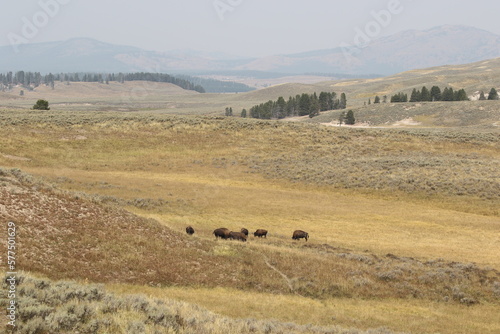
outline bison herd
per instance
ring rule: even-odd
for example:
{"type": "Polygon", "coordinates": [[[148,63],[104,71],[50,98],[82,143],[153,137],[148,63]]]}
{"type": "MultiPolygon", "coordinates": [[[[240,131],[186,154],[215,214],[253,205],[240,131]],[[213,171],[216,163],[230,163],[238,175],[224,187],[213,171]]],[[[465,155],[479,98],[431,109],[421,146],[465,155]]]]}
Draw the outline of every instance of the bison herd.
{"type": "MultiPolygon", "coordinates": [[[[243,228],[238,232],[231,231],[226,228],[217,228],[212,233],[216,239],[228,239],[241,241],[246,243],[249,233],[248,229],[243,228]]],[[[307,232],[300,230],[295,230],[292,235],[292,239],[295,240],[303,239],[308,240],[309,236],[307,232]]],[[[264,229],[258,229],[252,234],[256,237],[263,238],[261,237],[267,238],[268,231],[264,229]]],[[[186,233],[192,236],[195,232],[194,228],[189,225],[186,229],[186,233]]]]}

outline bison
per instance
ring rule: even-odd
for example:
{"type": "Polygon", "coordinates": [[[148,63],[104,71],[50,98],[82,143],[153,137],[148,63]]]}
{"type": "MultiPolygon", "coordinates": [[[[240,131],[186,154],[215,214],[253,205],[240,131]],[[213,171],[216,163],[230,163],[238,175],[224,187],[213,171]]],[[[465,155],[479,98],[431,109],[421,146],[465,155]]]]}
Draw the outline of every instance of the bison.
{"type": "Polygon", "coordinates": [[[213,231],[214,236],[215,234],[216,239],[219,238],[224,239],[228,239],[229,237],[230,231],[226,228],[218,228],[213,231]]]}
{"type": "Polygon", "coordinates": [[[257,229],[256,232],[252,233],[254,234],[254,237],[263,237],[267,238],[267,235],[268,231],[264,229],[257,229]]]}
{"type": "Polygon", "coordinates": [[[248,236],[249,232],[248,229],[244,228],[242,228],[241,231],[241,233],[245,234],[245,236],[248,236]]]}
{"type": "Polygon", "coordinates": [[[307,241],[309,237],[308,233],[304,231],[300,230],[297,230],[293,232],[293,234],[292,239],[297,240],[303,238],[307,241]]]}
{"type": "Polygon", "coordinates": [[[190,235],[193,235],[195,232],[194,228],[190,226],[186,227],[186,233],[190,235]]]}
{"type": "Polygon", "coordinates": [[[229,238],[235,240],[237,240],[245,242],[247,241],[247,238],[245,234],[241,232],[230,232],[229,234],[229,238]]]}

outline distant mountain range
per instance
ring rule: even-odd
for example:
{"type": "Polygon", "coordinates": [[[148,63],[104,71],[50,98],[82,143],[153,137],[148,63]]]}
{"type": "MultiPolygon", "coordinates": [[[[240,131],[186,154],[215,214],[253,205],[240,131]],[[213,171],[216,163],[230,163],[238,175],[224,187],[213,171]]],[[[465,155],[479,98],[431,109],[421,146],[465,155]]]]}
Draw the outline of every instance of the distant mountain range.
{"type": "Polygon", "coordinates": [[[23,70],[43,72],[152,72],[197,74],[269,72],[283,74],[322,73],[326,74],[339,73],[354,75],[364,75],[371,74],[388,75],[404,71],[435,66],[461,64],[500,57],[500,36],[480,29],[464,26],[442,26],[423,31],[411,30],[375,40],[359,48],[355,45],[288,55],[276,55],[259,58],[240,58],[226,59],[222,56],[194,51],[181,51],[163,52],[147,51],[136,47],[115,45],[85,38],[78,38],[65,41],[20,45],[17,54],[11,46],[0,47],[0,72],[23,70]]]}

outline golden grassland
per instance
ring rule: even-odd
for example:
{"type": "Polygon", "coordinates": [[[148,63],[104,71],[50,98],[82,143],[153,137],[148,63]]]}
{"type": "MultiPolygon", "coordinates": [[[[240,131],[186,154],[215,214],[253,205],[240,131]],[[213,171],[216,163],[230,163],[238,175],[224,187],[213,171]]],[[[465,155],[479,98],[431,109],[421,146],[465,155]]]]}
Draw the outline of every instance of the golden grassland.
{"type": "Polygon", "coordinates": [[[228,317],[240,319],[250,318],[261,319],[267,319],[272,318],[304,325],[312,323],[327,326],[338,324],[345,328],[356,328],[362,330],[368,330],[372,328],[391,328],[410,333],[491,333],[498,331],[500,327],[495,319],[498,309],[496,304],[482,305],[476,308],[469,308],[458,305],[445,305],[441,303],[425,301],[393,299],[377,300],[363,300],[348,298],[340,298],[325,300],[319,300],[295,295],[273,295],[262,293],[254,293],[224,288],[209,289],[197,288],[168,288],[160,289],[152,287],[141,287],[126,285],[112,285],[107,288],[118,295],[137,294],[143,294],[151,298],[163,298],[184,301],[201,306],[228,317]],[[461,323],[461,328],[450,326],[456,323],[461,323]],[[235,303],[238,307],[226,307],[235,303]],[[307,310],[307,312],[297,312],[297,310],[307,310]]]}
{"type": "Polygon", "coordinates": [[[360,334],[376,325],[379,330],[369,330],[371,334],[394,333],[386,328],[398,328],[406,333],[422,333],[424,327],[426,333],[494,333],[499,330],[498,323],[494,321],[497,310],[494,305],[479,305],[473,308],[429,302],[394,300],[377,301],[348,299],[319,300],[289,295],[272,295],[261,293],[252,293],[231,289],[218,288],[212,289],[177,287],[166,288],[140,287],[136,285],[98,285],[72,281],[53,281],[21,272],[19,288],[20,304],[19,317],[24,322],[23,331],[56,332],[73,329],[91,333],[124,333],[136,330],[147,333],[165,332],[178,333],[204,332],[209,333],[341,333],[360,334]],[[450,328],[445,325],[460,322],[460,328],[450,328]],[[322,327],[312,327],[309,323],[328,324],[322,327]],[[225,307],[236,303],[238,307],[225,307]],[[343,326],[331,326],[332,322],[343,326]],[[309,311],[297,313],[298,309],[309,311]],[[256,320],[272,318],[279,320],[256,320]]]}
{"type": "MultiPolygon", "coordinates": [[[[324,326],[304,325],[274,320],[260,320],[253,318],[236,319],[216,314],[196,305],[178,301],[162,296],[147,296],[143,294],[129,294],[123,295],[109,292],[104,286],[71,281],[62,281],[54,282],[46,278],[40,278],[24,272],[19,274],[18,297],[19,306],[18,315],[19,330],[13,332],[30,333],[178,333],[210,333],[217,334],[246,333],[287,333],[292,334],[307,333],[336,334],[340,333],[359,334],[392,334],[393,332],[384,328],[373,330],[368,332],[356,329],[345,329],[339,326],[324,326]]],[[[11,332],[8,327],[6,332],[11,332]]]]}
{"type": "Polygon", "coordinates": [[[3,172],[2,203],[8,208],[0,213],[29,225],[23,241],[25,270],[43,273],[53,279],[73,278],[102,282],[118,294],[141,293],[159,298],[172,298],[191,302],[230,317],[266,319],[365,329],[382,327],[415,333],[495,333],[498,329],[497,319],[500,290],[499,157],[498,130],[426,129],[338,129],[313,125],[202,117],[177,117],[161,115],[72,112],[0,112],[1,131],[0,167],[17,168],[43,179],[40,185],[21,172],[3,172]],[[267,240],[250,237],[246,244],[213,240],[212,230],[223,225],[233,230],[265,228],[270,231],[267,240]],[[290,240],[294,229],[305,229],[312,237],[307,243],[290,240]],[[182,230],[189,224],[197,230],[189,239],[182,230]],[[78,265],[67,267],[67,258],[77,258],[78,265]],[[67,221],[83,221],[77,228],[67,221]],[[29,210],[30,205],[39,208],[40,214],[29,210]],[[25,209],[11,212],[17,203],[25,209]]]}

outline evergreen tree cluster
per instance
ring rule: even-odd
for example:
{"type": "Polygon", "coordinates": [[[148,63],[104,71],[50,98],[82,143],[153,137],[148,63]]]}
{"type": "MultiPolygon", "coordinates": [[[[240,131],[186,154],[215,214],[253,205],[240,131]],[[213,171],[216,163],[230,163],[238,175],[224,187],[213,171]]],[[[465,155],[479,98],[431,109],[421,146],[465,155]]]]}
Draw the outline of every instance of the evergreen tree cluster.
{"type": "Polygon", "coordinates": [[[132,73],[124,74],[123,81],[141,81],[162,82],[171,83],[180,87],[187,90],[191,90],[196,91],[202,93],[206,93],[203,87],[199,85],[195,85],[195,84],[187,80],[179,78],[167,74],[157,73],[153,73],[142,72],[138,73],[132,73]]]}
{"type": "Polygon", "coordinates": [[[187,80],[175,77],[167,74],[142,72],[138,73],[109,73],[105,74],[97,73],[65,73],[49,74],[43,75],[39,72],[31,72],[19,71],[17,72],[0,73],[0,90],[4,91],[16,85],[21,85],[26,89],[31,90],[43,84],[54,88],[55,82],[96,82],[108,84],[110,81],[123,83],[126,81],[135,81],[139,80],[144,81],[162,82],[171,83],[187,90],[191,90],[203,93],[205,92],[204,88],[187,80]]]}
{"type": "Polygon", "coordinates": [[[392,96],[390,100],[391,103],[408,102],[408,95],[401,92],[392,96]]]}
{"type": "Polygon", "coordinates": [[[407,94],[401,92],[392,96],[390,101],[391,103],[404,102],[422,102],[445,101],[465,101],[469,100],[466,91],[462,89],[455,91],[451,87],[447,87],[442,90],[437,86],[433,86],[430,90],[424,86],[421,90],[413,89],[409,99],[407,94]]]}
{"type": "Polygon", "coordinates": [[[253,118],[266,119],[280,119],[288,117],[303,116],[309,115],[311,118],[318,115],[322,111],[344,109],[347,107],[347,101],[346,96],[343,92],[338,99],[336,92],[321,92],[318,97],[317,93],[311,94],[307,94],[305,93],[297,95],[294,97],[290,96],[287,102],[283,97],[279,97],[276,101],[269,100],[268,102],[257,105],[249,109],[249,116],[253,118]]]}
{"type": "MultiPolygon", "coordinates": [[[[378,96],[375,96],[373,104],[387,103],[387,95],[384,95],[381,100],[380,96],[376,95],[378,96]]],[[[372,104],[371,103],[371,97],[368,101],[368,105],[372,104]]],[[[366,106],[366,101],[365,104],[366,106]]]]}
{"type": "Polygon", "coordinates": [[[499,95],[496,89],[492,87],[488,95],[488,98],[485,97],[484,91],[481,91],[480,94],[479,100],[497,100],[499,99],[499,95]]]}
{"type": "Polygon", "coordinates": [[[497,100],[499,99],[499,95],[496,89],[494,88],[493,87],[490,91],[488,98],[488,100],[497,100]]]}

